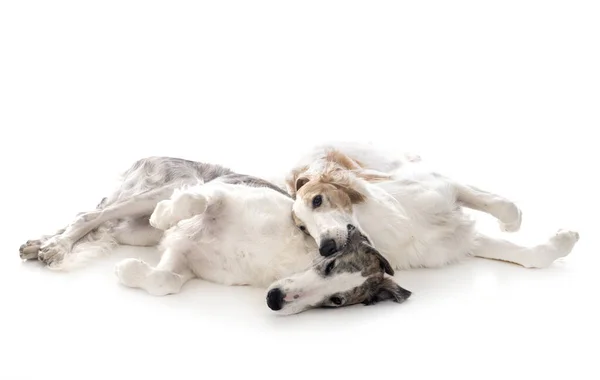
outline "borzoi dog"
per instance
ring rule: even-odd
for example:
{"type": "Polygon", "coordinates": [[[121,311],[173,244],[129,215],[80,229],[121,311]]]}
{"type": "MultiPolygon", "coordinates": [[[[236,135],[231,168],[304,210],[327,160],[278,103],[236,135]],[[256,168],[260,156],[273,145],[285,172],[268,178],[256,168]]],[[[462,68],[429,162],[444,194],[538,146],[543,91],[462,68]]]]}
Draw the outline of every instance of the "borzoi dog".
{"type": "Polygon", "coordinates": [[[400,303],[412,295],[393,281],[394,272],[389,263],[353,225],[346,225],[344,247],[328,258],[322,258],[314,240],[295,226],[291,212],[293,201],[285,191],[262,179],[234,173],[223,167],[172,158],[156,157],[138,161],[125,173],[117,190],[98,205],[96,210],[80,214],[69,226],[53,235],[30,241],[19,248],[22,259],[38,259],[54,269],[65,269],[75,264],[80,256],[101,247],[117,244],[144,246],[159,245],[162,252],[160,263],[154,268],[139,259],[127,259],[117,264],[115,271],[121,283],[130,287],[141,288],[153,295],[165,295],[179,292],[184,283],[195,277],[227,285],[245,285],[268,287],[266,302],[271,309],[282,314],[293,314],[317,307],[338,307],[361,303],[370,304],[389,299],[400,303]]]}
{"type": "Polygon", "coordinates": [[[545,243],[532,247],[522,247],[505,240],[488,237],[475,230],[474,221],[465,214],[463,207],[486,212],[497,218],[503,231],[512,232],[519,230],[521,223],[521,211],[514,203],[502,197],[450,179],[427,169],[419,157],[414,155],[396,156],[387,154],[368,145],[336,143],[317,147],[299,161],[286,177],[288,192],[294,197],[293,216],[297,226],[315,238],[322,256],[329,256],[344,248],[347,237],[346,225],[351,224],[361,231],[396,270],[423,267],[438,267],[471,256],[507,261],[531,268],[542,268],[569,254],[580,237],[576,231],[560,230],[545,243]]]}

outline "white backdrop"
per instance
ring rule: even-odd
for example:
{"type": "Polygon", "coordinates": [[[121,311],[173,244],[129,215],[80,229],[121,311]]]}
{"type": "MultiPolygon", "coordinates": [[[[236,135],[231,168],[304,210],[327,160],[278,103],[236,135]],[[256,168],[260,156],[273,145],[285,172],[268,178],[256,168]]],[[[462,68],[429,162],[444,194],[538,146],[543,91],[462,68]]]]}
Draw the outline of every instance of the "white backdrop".
{"type": "MultiPolygon", "coordinates": [[[[0,91],[2,230],[0,329],[0,379],[189,377],[204,378],[350,376],[501,378],[598,378],[588,343],[599,341],[598,314],[596,308],[599,204],[596,181],[600,159],[595,133],[600,121],[600,6],[597,1],[450,1],[403,2],[311,1],[177,1],[21,1],[0,2],[0,91]],[[266,307],[262,290],[222,287],[197,281],[189,284],[179,296],[158,299],[118,286],[111,268],[118,259],[134,255],[153,257],[153,252],[127,249],[74,274],[52,273],[34,263],[21,263],[16,249],[26,240],[58,228],[77,212],[94,207],[112,185],[111,180],[138,158],[151,155],[169,155],[222,164],[250,174],[270,176],[282,173],[312,144],[333,140],[371,141],[389,149],[416,152],[443,172],[515,200],[525,210],[522,231],[514,239],[537,244],[560,228],[578,229],[582,237],[573,254],[545,271],[528,271],[508,264],[475,260],[440,270],[396,274],[401,284],[415,292],[408,304],[310,313],[292,318],[275,318],[266,307]]],[[[483,217],[482,228],[495,233],[495,222],[483,217]]]]}

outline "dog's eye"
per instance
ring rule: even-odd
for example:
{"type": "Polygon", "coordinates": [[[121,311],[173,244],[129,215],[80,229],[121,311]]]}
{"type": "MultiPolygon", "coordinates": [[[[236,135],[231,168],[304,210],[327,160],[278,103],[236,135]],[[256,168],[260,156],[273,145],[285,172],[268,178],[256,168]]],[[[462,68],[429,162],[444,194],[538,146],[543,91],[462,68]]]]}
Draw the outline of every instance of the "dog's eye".
{"type": "Polygon", "coordinates": [[[338,306],[342,304],[342,299],[340,297],[334,296],[330,298],[330,302],[331,302],[336,305],[338,305],[338,306]]]}
{"type": "Polygon", "coordinates": [[[318,195],[313,198],[312,203],[313,208],[318,208],[322,203],[322,196],[320,195],[318,195]]]}
{"type": "Polygon", "coordinates": [[[325,274],[326,276],[329,275],[335,264],[335,260],[332,260],[332,261],[328,263],[325,269],[325,274]]]}

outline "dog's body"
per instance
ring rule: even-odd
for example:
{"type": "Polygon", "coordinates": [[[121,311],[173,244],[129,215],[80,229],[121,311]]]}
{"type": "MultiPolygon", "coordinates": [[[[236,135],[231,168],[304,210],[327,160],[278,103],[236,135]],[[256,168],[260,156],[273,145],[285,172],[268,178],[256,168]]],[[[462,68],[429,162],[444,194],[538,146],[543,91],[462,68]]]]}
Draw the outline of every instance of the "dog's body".
{"type": "Polygon", "coordinates": [[[163,256],[186,252],[186,264],[196,277],[227,285],[248,285],[266,288],[275,281],[306,270],[319,255],[315,241],[294,226],[290,213],[293,202],[290,197],[265,187],[249,187],[244,184],[239,185],[224,183],[220,178],[206,184],[195,186],[176,192],[170,199],[159,203],[150,218],[151,225],[166,232],[160,244],[163,256]]]}
{"type": "Polygon", "coordinates": [[[394,269],[440,266],[471,256],[509,261],[528,267],[544,267],[570,252],[579,237],[576,232],[560,231],[545,243],[531,248],[521,247],[507,241],[489,238],[477,232],[474,223],[463,211],[463,207],[484,211],[498,218],[503,231],[517,231],[521,222],[521,212],[513,203],[499,196],[454,181],[426,169],[417,155],[388,156],[368,146],[338,145],[314,149],[286,176],[289,193],[265,180],[235,173],[224,167],[165,157],[140,160],[126,172],[117,190],[98,205],[96,210],[80,214],[73,223],[54,235],[27,242],[19,249],[22,259],[39,259],[55,269],[71,265],[71,259],[104,243],[149,246],[160,244],[163,252],[159,265],[154,269],[140,260],[129,259],[117,265],[117,274],[124,285],[142,288],[155,295],[176,293],[187,280],[197,277],[228,285],[270,286],[267,299],[268,306],[284,313],[295,313],[312,307],[349,305],[360,302],[370,304],[388,298],[402,303],[411,294],[392,281],[394,269]]]}
{"type": "Polygon", "coordinates": [[[143,246],[154,246],[161,240],[163,232],[150,226],[149,218],[159,202],[170,198],[176,189],[210,182],[218,178],[225,183],[269,188],[284,195],[284,191],[268,182],[254,177],[235,173],[229,169],[221,166],[168,157],[149,157],[136,162],[122,174],[117,187],[110,195],[101,200],[95,210],[78,214],[77,218],[66,227],[53,234],[29,241],[20,248],[20,256],[24,259],[37,259],[45,263],[51,268],[64,269],[82,262],[84,254],[93,253],[99,249],[108,249],[116,244],[143,246]]]}
{"type": "Polygon", "coordinates": [[[141,288],[154,295],[165,295],[179,292],[183,284],[195,277],[227,285],[247,285],[269,288],[267,302],[270,308],[283,314],[297,313],[311,308],[326,306],[335,307],[361,303],[371,304],[388,298],[400,303],[410,296],[410,292],[397,285],[390,276],[394,274],[389,264],[364,238],[357,230],[347,227],[349,234],[347,246],[334,257],[322,259],[314,240],[295,226],[291,216],[292,199],[285,191],[262,179],[234,173],[227,168],[166,157],[154,157],[136,162],[125,174],[118,189],[99,204],[96,210],[80,214],[75,221],[55,235],[27,242],[19,249],[23,259],[37,259],[56,269],[67,268],[76,263],[81,255],[107,243],[142,246],[160,245],[161,261],[155,268],[138,259],[127,259],[117,264],[116,273],[121,283],[130,287],[141,288]]]}
{"type": "Polygon", "coordinates": [[[326,256],[342,245],[346,237],[344,228],[345,224],[355,224],[397,270],[421,267],[437,267],[471,256],[475,256],[513,262],[528,267],[546,267],[557,259],[570,253],[579,236],[576,232],[562,230],[543,244],[530,248],[518,246],[508,241],[490,238],[476,231],[474,221],[463,211],[465,207],[489,213],[497,218],[503,231],[514,232],[520,228],[521,212],[515,204],[500,196],[452,180],[427,169],[419,157],[414,155],[395,156],[386,154],[367,145],[349,144],[332,144],[318,147],[301,159],[286,177],[288,190],[296,200],[293,209],[296,223],[310,233],[320,246],[321,255],[326,256]],[[312,202],[317,196],[319,200],[317,206],[312,202]]]}

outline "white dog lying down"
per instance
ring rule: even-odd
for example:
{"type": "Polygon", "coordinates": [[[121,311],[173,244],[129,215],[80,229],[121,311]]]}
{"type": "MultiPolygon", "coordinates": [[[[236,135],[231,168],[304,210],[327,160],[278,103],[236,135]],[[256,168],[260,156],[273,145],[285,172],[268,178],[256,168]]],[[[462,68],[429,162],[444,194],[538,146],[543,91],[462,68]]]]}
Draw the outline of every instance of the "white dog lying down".
{"type": "Polygon", "coordinates": [[[297,228],[291,218],[292,199],[270,189],[227,184],[218,180],[175,193],[171,199],[159,203],[150,219],[151,225],[166,232],[161,243],[163,255],[156,269],[136,259],[125,260],[116,267],[117,275],[123,284],[133,287],[140,287],[155,295],[178,292],[182,284],[191,278],[196,277],[228,285],[251,285],[265,287],[271,285],[267,294],[267,304],[271,309],[287,314],[296,313],[313,307],[350,305],[360,303],[368,304],[388,298],[401,302],[410,296],[410,292],[397,285],[389,276],[395,274],[389,264],[354,226],[347,225],[348,239],[343,249],[327,259],[320,258],[316,243],[297,228]]]}
{"type": "Polygon", "coordinates": [[[346,225],[351,224],[361,231],[396,270],[424,267],[438,267],[472,256],[511,262],[530,268],[542,268],[569,254],[580,237],[576,231],[560,230],[546,242],[532,247],[523,247],[506,240],[489,237],[476,230],[474,221],[464,211],[464,207],[488,213],[498,219],[501,230],[514,233],[520,229],[522,217],[520,209],[511,201],[503,197],[457,181],[432,171],[415,155],[398,155],[364,144],[338,142],[315,147],[299,160],[286,177],[287,191],[294,197],[293,216],[297,226],[311,235],[319,246],[321,255],[328,256],[344,246],[347,236],[346,225]]]}
{"type": "Polygon", "coordinates": [[[194,277],[228,285],[245,285],[268,287],[267,305],[280,314],[294,314],[311,308],[345,306],[359,303],[370,304],[387,299],[401,303],[412,294],[395,283],[392,277],[394,273],[387,260],[380,255],[357,229],[347,225],[347,244],[334,255],[323,259],[314,240],[295,226],[291,213],[293,201],[284,191],[261,179],[233,173],[222,167],[171,158],[156,157],[138,161],[126,172],[119,188],[99,204],[97,210],[80,214],[73,223],[53,236],[27,242],[19,249],[23,259],[39,259],[55,269],[67,268],[80,254],[108,243],[148,246],[159,244],[162,251],[160,263],[154,268],[139,259],[127,259],[117,264],[116,274],[123,285],[141,288],[154,295],[164,295],[179,292],[183,284],[194,277]]]}
{"type": "Polygon", "coordinates": [[[521,223],[521,212],[513,203],[497,195],[455,181],[426,169],[417,158],[389,159],[371,148],[338,147],[319,148],[303,158],[287,177],[287,187],[295,201],[283,190],[263,180],[234,173],[223,167],[170,158],[152,158],[139,161],[126,173],[121,185],[114,194],[103,200],[96,210],[82,214],[65,229],[52,236],[28,242],[20,249],[22,259],[36,258],[55,268],[65,267],[82,252],[106,242],[136,245],[157,245],[166,231],[162,244],[163,256],[157,269],[136,260],[128,260],[118,265],[117,274],[124,284],[143,288],[153,294],[177,293],[184,282],[195,276],[225,284],[266,286],[275,281],[268,290],[267,304],[282,313],[295,313],[313,307],[346,305],[361,302],[370,303],[389,298],[401,302],[411,294],[392,281],[393,269],[440,266],[471,256],[508,261],[527,267],[545,267],[570,253],[579,238],[577,232],[561,230],[542,244],[531,247],[522,247],[505,240],[488,237],[476,231],[473,220],[464,213],[464,207],[486,212],[496,217],[504,231],[517,231],[521,223]],[[154,227],[147,222],[151,214],[154,227]]]}

